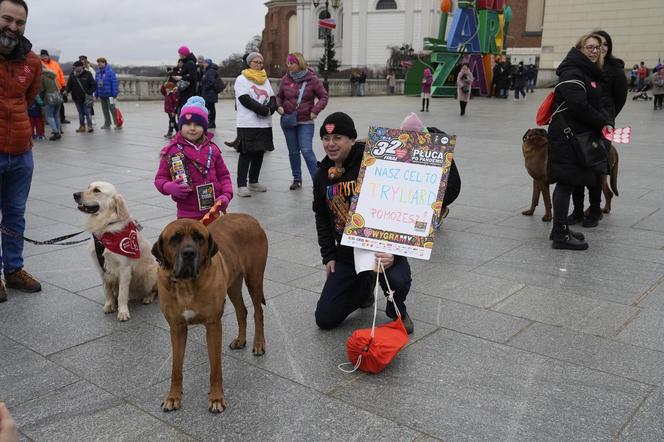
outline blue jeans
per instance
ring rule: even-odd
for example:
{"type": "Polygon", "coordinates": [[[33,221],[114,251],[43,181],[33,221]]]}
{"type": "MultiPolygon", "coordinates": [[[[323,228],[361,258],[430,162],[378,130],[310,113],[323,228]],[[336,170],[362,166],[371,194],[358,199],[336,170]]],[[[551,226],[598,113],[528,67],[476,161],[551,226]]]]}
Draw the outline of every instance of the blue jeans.
{"type": "Polygon", "coordinates": [[[88,127],[92,127],[91,106],[87,105],[83,102],[74,101],[79,115],[79,120],[80,126],[86,125],[86,119],[88,127]]]}
{"type": "MultiPolygon", "coordinates": [[[[26,204],[30,190],[34,164],[32,150],[20,155],[0,154],[0,213],[2,217],[0,224],[23,236],[25,229],[25,216],[26,204]]],[[[6,275],[23,267],[23,252],[24,240],[1,234],[1,252],[0,271],[3,267],[6,275]]]]}
{"type": "Polygon", "coordinates": [[[312,180],[317,171],[317,160],[313,151],[312,141],[314,132],[314,124],[299,124],[293,128],[283,129],[289,153],[290,164],[294,180],[302,183],[301,159],[300,152],[304,158],[312,180]]]}
{"type": "Polygon", "coordinates": [[[59,110],[62,105],[55,106],[46,104],[45,107],[45,113],[46,119],[50,127],[52,132],[55,134],[61,133],[61,124],[59,110]]]}

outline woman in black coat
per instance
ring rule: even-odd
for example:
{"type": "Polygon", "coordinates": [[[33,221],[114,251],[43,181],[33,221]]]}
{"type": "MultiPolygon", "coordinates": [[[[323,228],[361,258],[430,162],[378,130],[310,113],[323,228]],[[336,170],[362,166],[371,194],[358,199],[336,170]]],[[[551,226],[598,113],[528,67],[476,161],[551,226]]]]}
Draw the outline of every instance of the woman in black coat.
{"type": "MultiPolygon", "coordinates": [[[[601,106],[611,119],[612,125],[622,109],[626,101],[628,88],[624,67],[624,61],[612,55],[612,39],[607,32],[601,30],[595,32],[602,40],[601,52],[603,60],[603,78],[601,106]]],[[[582,222],[584,227],[596,227],[601,217],[601,199],[602,183],[607,177],[600,175],[595,185],[589,187],[589,196],[590,206],[589,215],[584,217],[583,206],[585,197],[584,186],[579,186],[573,190],[573,212],[568,218],[569,225],[582,222]]],[[[606,141],[605,146],[608,154],[610,147],[610,142],[606,141]]]]}
{"type": "Polygon", "coordinates": [[[555,115],[548,129],[549,146],[548,157],[548,171],[550,183],[556,183],[553,196],[554,223],[550,238],[553,242],[552,247],[559,249],[584,250],[588,247],[582,234],[570,231],[567,219],[571,194],[575,186],[589,186],[595,184],[597,177],[597,169],[606,169],[605,165],[593,169],[585,167],[579,161],[565,132],[569,128],[574,135],[590,132],[597,138],[601,138],[601,132],[604,127],[613,125],[612,119],[603,111],[601,103],[603,78],[601,66],[601,39],[599,35],[589,34],[581,37],[556,70],[561,84],[556,88],[554,110],[564,103],[561,112],[555,115]],[[569,82],[575,80],[582,83],[569,82]]]}

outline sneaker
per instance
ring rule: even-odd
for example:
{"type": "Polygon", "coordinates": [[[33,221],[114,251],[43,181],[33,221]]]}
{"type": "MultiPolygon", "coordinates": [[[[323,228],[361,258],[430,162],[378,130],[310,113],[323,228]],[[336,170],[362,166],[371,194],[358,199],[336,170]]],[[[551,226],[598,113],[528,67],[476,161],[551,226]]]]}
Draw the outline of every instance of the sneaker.
{"type": "Polygon", "coordinates": [[[247,186],[243,186],[245,187],[239,187],[237,193],[238,196],[241,197],[250,197],[251,195],[251,193],[247,186]]]}
{"type": "Polygon", "coordinates": [[[41,291],[41,286],[39,282],[31,275],[23,269],[19,270],[9,274],[5,274],[5,279],[6,287],[18,290],[24,292],[32,293],[41,291]]]}
{"type": "Polygon", "coordinates": [[[265,192],[267,191],[267,187],[261,184],[257,183],[249,183],[248,188],[250,190],[256,192],[265,192]]]}
{"type": "Polygon", "coordinates": [[[92,126],[89,126],[87,130],[88,133],[92,133],[94,130],[92,126]]]}
{"type": "Polygon", "coordinates": [[[7,294],[3,283],[0,280],[0,303],[8,301],[7,300],[7,294]]]}
{"type": "Polygon", "coordinates": [[[70,121],[65,119],[65,120],[62,121],[62,124],[69,124],[72,122],[70,121]]]}
{"type": "Polygon", "coordinates": [[[111,126],[109,125],[103,125],[102,124],[101,129],[110,129],[111,126]]]}
{"type": "Polygon", "coordinates": [[[163,137],[168,139],[172,138],[173,134],[172,136],[172,133],[167,133],[163,135],[163,137]]]}
{"type": "Polygon", "coordinates": [[[226,141],[224,141],[224,144],[229,147],[236,148],[237,148],[239,144],[239,140],[237,139],[230,142],[226,141]]]}
{"type": "Polygon", "coordinates": [[[115,125],[114,130],[122,130],[122,126],[116,126],[115,125]]]}
{"type": "Polygon", "coordinates": [[[294,190],[298,189],[302,187],[302,185],[301,181],[297,180],[294,180],[290,186],[289,188],[290,190],[294,190]]]}
{"type": "Polygon", "coordinates": [[[61,134],[57,133],[53,133],[49,139],[51,141],[55,141],[60,139],[61,138],[61,134]]]}

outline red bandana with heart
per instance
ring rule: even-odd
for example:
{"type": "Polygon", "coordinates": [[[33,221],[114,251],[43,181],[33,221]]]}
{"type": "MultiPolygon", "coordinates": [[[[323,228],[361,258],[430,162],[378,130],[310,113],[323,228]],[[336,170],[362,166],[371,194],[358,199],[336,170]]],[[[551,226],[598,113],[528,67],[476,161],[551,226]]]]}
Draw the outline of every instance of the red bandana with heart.
{"type": "Polygon", "coordinates": [[[122,231],[112,233],[108,232],[97,238],[109,251],[134,259],[139,259],[141,255],[138,240],[138,234],[136,225],[130,221],[122,231]]]}
{"type": "Polygon", "coordinates": [[[332,134],[335,128],[335,124],[331,123],[329,123],[324,126],[328,134],[332,134]]]}

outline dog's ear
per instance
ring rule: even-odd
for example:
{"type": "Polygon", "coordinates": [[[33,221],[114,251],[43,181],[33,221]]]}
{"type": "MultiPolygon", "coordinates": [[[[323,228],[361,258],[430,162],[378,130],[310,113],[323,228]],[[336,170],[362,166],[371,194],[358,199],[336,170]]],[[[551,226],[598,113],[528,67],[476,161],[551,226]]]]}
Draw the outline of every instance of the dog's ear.
{"type": "Polygon", "coordinates": [[[208,233],[208,257],[210,260],[220,251],[216,242],[213,238],[211,234],[208,233]]]}
{"type": "Polygon", "coordinates": [[[120,220],[126,220],[130,219],[130,215],[125,203],[124,198],[119,194],[115,194],[113,198],[115,209],[117,215],[120,220]]]}
{"type": "Polygon", "coordinates": [[[170,264],[167,259],[164,258],[163,247],[163,237],[160,235],[157,241],[153,245],[151,252],[155,258],[159,265],[167,269],[171,268],[170,264]]]}
{"type": "Polygon", "coordinates": [[[522,140],[524,143],[527,139],[531,130],[532,129],[528,129],[524,134],[522,138],[522,140]]]}

